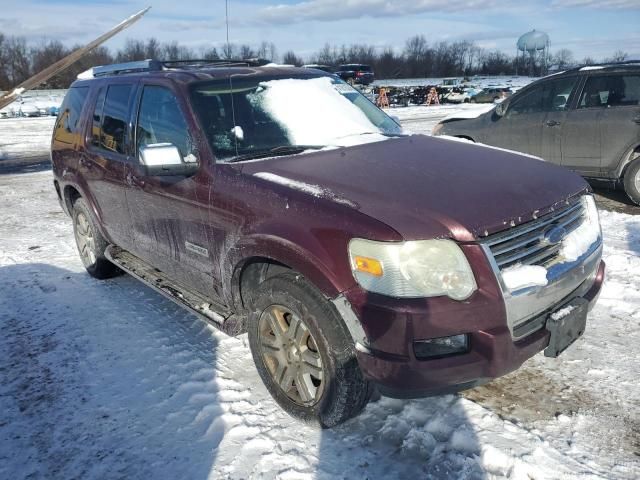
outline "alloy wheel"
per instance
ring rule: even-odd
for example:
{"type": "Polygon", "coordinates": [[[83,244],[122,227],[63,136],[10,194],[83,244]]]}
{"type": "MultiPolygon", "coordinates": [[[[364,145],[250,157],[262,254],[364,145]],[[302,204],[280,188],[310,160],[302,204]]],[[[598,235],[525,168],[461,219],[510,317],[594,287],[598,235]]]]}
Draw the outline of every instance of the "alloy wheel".
{"type": "Polygon", "coordinates": [[[264,310],[260,318],[258,327],[261,353],[265,364],[273,380],[291,401],[299,405],[307,407],[317,404],[323,393],[326,375],[321,357],[316,342],[305,323],[294,313],[286,307],[279,305],[272,305],[264,310]]]}
{"type": "Polygon", "coordinates": [[[86,216],[83,212],[79,212],[76,217],[75,239],[81,259],[85,267],[91,266],[96,262],[95,245],[95,240],[92,229],[86,216]]]}

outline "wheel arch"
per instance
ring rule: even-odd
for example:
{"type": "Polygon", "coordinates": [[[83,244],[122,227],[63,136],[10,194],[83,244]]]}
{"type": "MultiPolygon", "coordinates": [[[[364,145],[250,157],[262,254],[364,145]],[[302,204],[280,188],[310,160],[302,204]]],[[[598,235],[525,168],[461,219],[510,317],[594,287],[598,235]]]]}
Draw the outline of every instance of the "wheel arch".
{"type": "Polygon", "coordinates": [[[629,166],[636,158],[640,158],[640,143],[637,144],[628,149],[620,161],[617,173],[617,180],[622,182],[625,174],[629,166]]]}
{"type": "Polygon", "coordinates": [[[68,183],[63,186],[65,187],[60,187],[62,192],[62,202],[67,214],[73,217],[73,204],[78,198],[82,198],[87,204],[93,216],[97,227],[104,238],[110,241],[110,237],[106,233],[102,224],[102,218],[91,195],[86,194],[86,192],[76,184],[72,183],[68,183]]]}
{"type": "Polygon", "coordinates": [[[246,309],[251,290],[265,280],[284,271],[292,271],[300,274],[323,294],[327,298],[334,298],[341,292],[353,285],[355,281],[352,277],[346,282],[344,276],[334,271],[321,259],[309,250],[303,248],[299,245],[283,239],[269,236],[247,238],[242,244],[233,249],[233,253],[227,261],[228,274],[227,272],[228,283],[224,288],[228,303],[238,310],[246,309]]]}

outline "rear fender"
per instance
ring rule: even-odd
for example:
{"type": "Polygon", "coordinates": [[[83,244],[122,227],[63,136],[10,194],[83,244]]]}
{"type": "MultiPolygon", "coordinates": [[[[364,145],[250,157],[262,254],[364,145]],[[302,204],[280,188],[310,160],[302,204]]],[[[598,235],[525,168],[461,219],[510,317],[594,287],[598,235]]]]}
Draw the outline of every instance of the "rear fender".
{"type": "Polygon", "coordinates": [[[94,218],[95,223],[100,233],[108,242],[113,243],[103,227],[102,216],[100,211],[94,198],[86,184],[81,177],[76,176],[74,173],[67,173],[64,177],[59,180],[60,187],[62,193],[65,212],[70,216],[73,214],[68,195],[68,187],[74,188],[86,202],[94,218]]]}

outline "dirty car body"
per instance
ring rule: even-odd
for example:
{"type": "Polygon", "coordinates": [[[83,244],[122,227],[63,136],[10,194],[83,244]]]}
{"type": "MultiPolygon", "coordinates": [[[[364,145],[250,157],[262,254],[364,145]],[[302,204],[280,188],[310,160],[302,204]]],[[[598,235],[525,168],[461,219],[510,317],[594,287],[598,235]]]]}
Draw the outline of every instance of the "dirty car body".
{"type": "Polygon", "coordinates": [[[461,119],[453,116],[444,120],[434,128],[434,134],[461,137],[478,142],[535,155],[572,170],[595,183],[623,187],[633,202],[640,203],[640,62],[577,68],[543,78],[516,92],[495,109],[474,118],[461,119]]]}
{"type": "MultiPolygon", "coordinates": [[[[587,184],[578,176],[562,168],[509,152],[436,138],[404,135],[396,123],[341,80],[306,69],[263,67],[220,67],[189,70],[176,68],[104,76],[75,82],[67,95],[56,125],[52,147],[54,183],[64,210],[77,217],[73,206],[82,198],[111,257],[122,268],[169,295],[179,289],[183,305],[232,335],[250,331],[259,312],[254,291],[286,272],[295,272],[294,282],[307,282],[322,300],[324,311],[347,332],[346,345],[363,381],[394,397],[414,397],[454,391],[477,385],[518,368],[526,359],[548,347],[551,338],[561,346],[548,354],[555,356],[583,333],[550,326],[549,316],[571,302],[580,303],[578,326],[597,297],[605,274],[599,225],[587,184]],[[545,270],[543,283],[506,284],[503,272],[529,266],[545,270]],[[315,111],[282,108],[286,99],[306,105],[305,81],[321,87],[315,111]],[[581,229],[589,228],[593,239],[573,256],[563,255],[563,243],[581,229]],[[143,162],[154,148],[167,156],[179,151],[180,165],[148,165],[143,162]],[[332,102],[343,106],[352,123],[338,123],[324,107],[332,102]],[[148,268],[130,269],[120,253],[148,268]]],[[[289,384],[285,401],[270,389],[281,405],[311,406],[293,395],[289,384]]],[[[330,395],[317,376],[313,383],[317,395],[330,395]]],[[[289,357],[299,358],[293,346],[289,357]]]]}

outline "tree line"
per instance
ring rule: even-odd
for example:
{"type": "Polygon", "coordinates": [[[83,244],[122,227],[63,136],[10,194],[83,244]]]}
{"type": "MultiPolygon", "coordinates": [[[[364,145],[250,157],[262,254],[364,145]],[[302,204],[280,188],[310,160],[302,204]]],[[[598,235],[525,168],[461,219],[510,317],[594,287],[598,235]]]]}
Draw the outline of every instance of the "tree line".
{"type": "MultiPolygon", "coordinates": [[[[180,60],[197,59],[214,60],[238,58],[260,58],[299,66],[305,63],[332,65],[347,63],[360,63],[372,65],[377,77],[383,79],[483,75],[544,74],[544,64],[540,61],[536,62],[496,50],[484,49],[469,41],[429,43],[423,35],[415,35],[407,40],[403,49],[399,51],[390,47],[380,49],[368,44],[336,45],[327,44],[306,59],[289,50],[281,56],[273,42],[263,42],[257,46],[226,44],[219,49],[212,47],[194,49],[175,42],[163,43],[154,38],[144,40],[128,39],[120,49],[112,51],[103,46],[95,49],[67,70],[48,81],[44,88],[67,88],[79,73],[93,66],[153,58],[161,60],[180,60]]],[[[0,33],[0,90],[6,90],[15,86],[68,54],[79,46],[66,46],[58,40],[43,41],[34,44],[19,36],[6,36],[0,33]]],[[[577,62],[570,50],[561,49],[551,55],[548,63],[562,69],[596,62],[590,57],[577,62]]],[[[620,61],[627,59],[627,54],[620,50],[604,61],[620,61]]]]}

